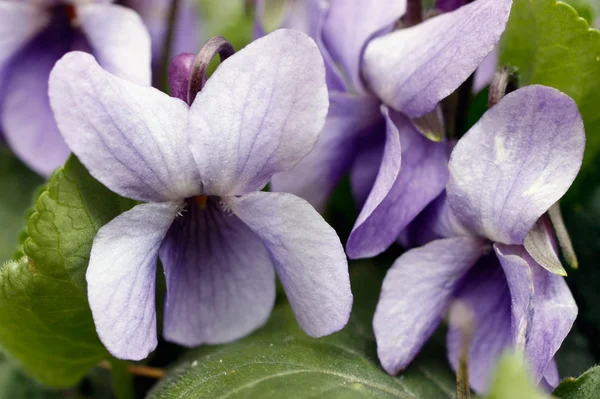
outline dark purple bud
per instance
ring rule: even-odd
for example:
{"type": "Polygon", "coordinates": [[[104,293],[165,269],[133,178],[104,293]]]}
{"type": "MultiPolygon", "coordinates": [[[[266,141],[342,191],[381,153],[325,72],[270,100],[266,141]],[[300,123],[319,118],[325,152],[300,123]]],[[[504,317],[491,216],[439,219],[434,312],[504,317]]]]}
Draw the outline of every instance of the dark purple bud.
{"type": "Polygon", "coordinates": [[[467,1],[463,0],[437,0],[436,4],[436,8],[439,10],[443,12],[450,12],[455,10],[459,8],[467,3],[467,1]]]}
{"type": "Polygon", "coordinates": [[[187,102],[188,98],[188,89],[192,66],[195,58],[195,54],[189,53],[183,53],[172,58],[169,70],[169,83],[171,90],[171,95],[184,101],[187,102]]]}

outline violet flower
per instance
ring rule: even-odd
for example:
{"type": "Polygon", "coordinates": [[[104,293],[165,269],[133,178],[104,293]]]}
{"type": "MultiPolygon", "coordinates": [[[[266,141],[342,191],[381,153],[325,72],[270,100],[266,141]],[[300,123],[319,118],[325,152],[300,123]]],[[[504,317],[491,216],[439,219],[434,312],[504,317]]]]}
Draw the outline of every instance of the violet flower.
{"type": "MultiPolygon", "coordinates": [[[[374,319],[374,326],[380,362],[389,373],[396,374],[409,364],[437,327],[452,302],[459,301],[471,309],[474,319],[474,329],[468,353],[471,386],[478,392],[486,392],[492,368],[504,350],[512,346],[525,353],[537,382],[554,388],[560,380],[553,358],[576,318],[577,307],[563,277],[546,271],[544,262],[536,261],[536,252],[527,250],[527,239],[539,229],[547,229],[544,213],[562,197],[574,180],[581,165],[585,143],[582,119],[573,100],[555,89],[541,86],[529,86],[509,94],[487,112],[458,143],[450,156],[450,177],[446,191],[447,201],[442,197],[434,210],[437,239],[422,247],[410,250],[398,258],[384,279],[381,295],[374,319]]],[[[456,370],[463,335],[451,311],[447,340],[449,360],[456,370]]]]}
{"type": "MultiPolygon", "coordinates": [[[[190,106],[153,88],[136,85],[105,72],[88,53],[69,53],[59,61],[50,76],[50,100],[60,130],[69,146],[95,178],[120,195],[146,202],[131,209],[101,228],[94,241],[87,273],[88,297],[99,336],[111,353],[120,358],[142,359],[156,346],[155,279],[157,256],[163,263],[167,284],[163,335],[167,340],[187,346],[222,343],[243,337],[266,322],[275,301],[275,267],[301,328],[315,338],[337,331],[347,323],[352,302],[346,258],[337,234],[307,202],[291,194],[261,192],[273,174],[293,166],[311,151],[324,124],[328,103],[323,62],[315,43],[303,33],[291,30],[279,30],[251,44],[222,63],[190,106]]],[[[189,75],[180,73],[190,66],[185,56],[176,58],[172,78],[174,93],[182,94],[180,88],[188,86],[189,75]]]]}
{"type": "MultiPolygon", "coordinates": [[[[314,11],[319,2],[306,2],[307,11],[298,15],[312,15],[314,31],[327,66],[330,109],[324,131],[314,151],[297,166],[289,171],[275,175],[272,182],[272,190],[296,193],[322,211],[330,194],[341,178],[349,172],[354,195],[362,209],[345,248],[351,258],[370,257],[383,252],[397,239],[401,231],[435,198],[442,192],[447,181],[447,143],[434,142],[423,135],[415,128],[436,110],[439,102],[457,89],[473,72],[497,43],[504,29],[512,5],[512,0],[479,0],[411,27],[394,30],[400,17],[416,17],[407,12],[407,1],[365,0],[346,1],[331,0],[326,8],[314,11]],[[382,104],[388,110],[382,112],[382,104]]],[[[301,24],[286,18],[285,24],[301,24]]]]}
{"type": "MultiPolygon", "coordinates": [[[[152,37],[152,64],[154,68],[161,59],[170,0],[137,1],[129,0],[120,2],[143,12],[144,21],[133,11],[109,0],[28,0],[20,1],[0,0],[0,86],[0,123],[6,142],[20,159],[40,175],[48,176],[65,161],[69,154],[69,150],[57,129],[48,101],[48,76],[56,61],[66,53],[73,50],[85,51],[93,54],[108,71],[139,84],[150,84],[151,42],[144,23],[148,24],[152,37]]],[[[179,23],[173,46],[175,51],[197,51],[198,34],[194,14],[190,13],[189,5],[185,2],[181,8],[179,23]]]]}

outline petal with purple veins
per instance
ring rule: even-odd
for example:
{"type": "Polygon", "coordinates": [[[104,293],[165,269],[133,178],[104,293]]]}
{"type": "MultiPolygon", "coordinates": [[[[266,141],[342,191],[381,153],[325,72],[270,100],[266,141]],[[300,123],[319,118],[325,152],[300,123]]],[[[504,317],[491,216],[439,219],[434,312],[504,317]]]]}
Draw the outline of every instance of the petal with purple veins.
{"type": "Polygon", "coordinates": [[[68,145],[95,178],[120,195],[138,200],[159,202],[186,198],[200,193],[201,188],[199,175],[189,147],[187,130],[188,106],[180,100],[170,97],[151,87],[140,86],[114,76],[102,69],[90,54],[73,52],[64,56],[51,71],[49,86],[50,101],[59,128],[68,145]]]}
{"type": "Polygon", "coordinates": [[[402,230],[434,199],[443,191],[448,175],[446,142],[436,143],[427,139],[417,132],[407,118],[396,112],[390,111],[385,150],[379,173],[369,196],[356,222],[347,244],[347,253],[352,258],[361,258],[374,256],[384,251],[395,241],[402,230]]]}
{"type": "Polygon", "coordinates": [[[552,88],[541,86],[528,86],[509,94],[487,112],[459,141],[452,153],[450,161],[450,179],[447,186],[448,203],[462,223],[471,230],[494,241],[509,244],[521,244],[537,220],[556,202],[563,196],[575,178],[581,165],[585,143],[583,123],[576,104],[570,97],[552,88]]]}
{"type": "Polygon", "coordinates": [[[132,10],[119,5],[107,4],[93,4],[76,4],[76,18],[85,34],[98,61],[106,70],[120,77],[141,85],[151,85],[151,42],[149,34],[139,15],[132,10]]]}
{"type": "Polygon", "coordinates": [[[364,54],[363,71],[367,85],[373,91],[389,106],[404,113],[412,118],[421,116],[433,110],[438,103],[457,89],[476,69],[499,40],[509,16],[512,0],[477,0],[452,12],[440,15],[410,28],[399,30],[373,40],[367,46],[364,54]]]}
{"type": "MultiPolygon", "coordinates": [[[[272,191],[288,192],[299,196],[306,200],[320,212],[324,211],[330,195],[339,182],[348,172],[363,142],[369,142],[383,135],[383,120],[378,101],[372,97],[358,96],[343,93],[331,92],[329,96],[331,102],[325,125],[315,147],[300,163],[291,169],[274,175],[271,181],[271,187],[272,191]]],[[[378,168],[380,160],[376,160],[378,168]]]]}
{"type": "Polygon", "coordinates": [[[100,229],[93,243],[89,264],[86,274],[88,297],[97,332],[101,340],[111,354],[118,358],[134,360],[140,360],[146,357],[157,345],[155,294],[156,267],[159,248],[171,224],[182,207],[182,203],[168,202],[166,203],[152,203],[139,205],[117,217],[100,229]]]}
{"type": "Polygon", "coordinates": [[[236,216],[225,212],[216,197],[210,197],[204,202],[198,202],[193,199],[187,201],[187,208],[182,217],[177,218],[171,227],[160,249],[160,258],[165,270],[167,289],[164,317],[164,338],[170,341],[187,346],[195,346],[206,343],[215,344],[229,342],[247,335],[267,321],[275,301],[275,273],[272,261],[260,238],[253,232],[236,216]]]}
{"type": "Polygon", "coordinates": [[[310,153],[317,141],[324,124],[328,106],[327,88],[325,84],[325,72],[322,58],[314,41],[301,32],[281,29],[255,41],[223,62],[210,78],[191,106],[190,117],[190,130],[191,148],[203,180],[205,194],[222,196],[237,195],[261,189],[275,173],[286,170],[294,166],[310,153]]]}
{"type": "Polygon", "coordinates": [[[330,334],[343,328],[348,321],[353,299],[350,287],[347,261],[340,241],[336,233],[314,209],[305,201],[291,194],[256,192],[239,197],[230,197],[224,200],[234,213],[260,237],[268,250],[296,317],[303,330],[310,336],[318,337],[330,334]]]}

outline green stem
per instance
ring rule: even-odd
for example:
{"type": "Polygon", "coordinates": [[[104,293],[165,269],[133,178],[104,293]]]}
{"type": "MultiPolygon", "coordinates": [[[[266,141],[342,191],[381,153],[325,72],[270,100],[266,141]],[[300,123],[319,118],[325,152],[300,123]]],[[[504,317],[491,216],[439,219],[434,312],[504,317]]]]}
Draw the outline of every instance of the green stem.
{"type": "Polygon", "coordinates": [[[163,44],[163,58],[159,78],[154,82],[160,82],[165,88],[167,93],[169,89],[168,84],[168,71],[170,66],[172,45],[175,33],[175,28],[180,2],[180,0],[172,0],[171,7],[168,18],[168,25],[164,43],[163,44]]]}
{"type": "Polygon", "coordinates": [[[129,373],[128,362],[114,358],[113,357],[110,361],[111,370],[113,386],[114,391],[118,399],[133,399],[135,398],[133,382],[133,376],[129,373]]]}

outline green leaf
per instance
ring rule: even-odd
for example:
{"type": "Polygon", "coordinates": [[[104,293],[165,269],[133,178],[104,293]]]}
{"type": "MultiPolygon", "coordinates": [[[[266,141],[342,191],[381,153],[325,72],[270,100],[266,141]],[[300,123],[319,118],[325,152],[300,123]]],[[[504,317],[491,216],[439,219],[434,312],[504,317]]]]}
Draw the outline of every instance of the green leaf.
{"type": "Polygon", "coordinates": [[[595,399],[600,398],[600,366],[597,366],[590,369],[577,378],[568,378],[561,382],[561,383],[552,394],[557,398],[562,399],[595,399]]]}
{"type": "Polygon", "coordinates": [[[497,366],[492,381],[491,387],[486,399],[548,399],[548,396],[540,391],[533,382],[529,374],[525,360],[517,354],[507,353],[502,357],[497,366]]]}
{"type": "Polygon", "coordinates": [[[46,389],[28,378],[16,367],[5,359],[4,356],[0,355],[0,398],[44,399],[55,399],[64,398],[63,392],[55,391],[46,389]]]}
{"type": "Polygon", "coordinates": [[[32,376],[45,384],[55,387],[69,386],[76,382],[101,360],[109,358],[108,353],[97,337],[85,290],[85,272],[88,262],[92,241],[98,229],[113,218],[133,205],[133,201],[122,199],[94,180],[76,158],[71,157],[64,167],[55,172],[38,198],[27,225],[27,234],[23,246],[23,256],[4,265],[0,271],[0,345],[32,376]]]}
{"type": "Polygon", "coordinates": [[[195,398],[287,398],[409,398],[414,399],[455,398],[455,386],[454,377],[447,364],[444,347],[434,339],[407,370],[396,378],[387,375],[380,367],[377,361],[375,344],[371,328],[371,322],[383,273],[371,263],[352,266],[352,273],[355,302],[355,309],[349,325],[342,331],[329,337],[314,339],[307,336],[298,327],[291,309],[286,303],[278,304],[267,326],[245,339],[228,345],[205,347],[191,351],[149,395],[149,399],[195,398]]]}
{"type": "Polygon", "coordinates": [[[43,183],[43,179],[31,171],[16,158],[7,147],[0,146],[0,182],[2,182],[2,195],[0,195],[0,235],[0,264],[5,261],[11,259],[17,245],[17,240],[19,233],[25,225],[25,212],[33,202],[33,194],[36,188],[43,183]]]}
{"type": "Polygon", "coordinates": [[[583,18],[591,25],[593,24],[595,15],[596,15],[596,11],[592,3],[597,2],[600,4],[597,0],[581,0],[561,0],[564,2],[572,6],[577,12],[579,16],[583,18]]]}
{"type": "Polygon", "coordinates": [[[569,5],[553,0],[514,0],[510,17],[501,45],[500,58],[501,64],[507,64],[518,68],[521,85],[542,84],[556,88],[572,97],[578,105],[583,118],[587,135],[587,146],[584,161],[584,167],[593,163],[600,150],[600,113],[597,108],[600,101],[600,32],[589,28],[588,23],[583,19],[578,17],[577,12],[569,5]]]}

